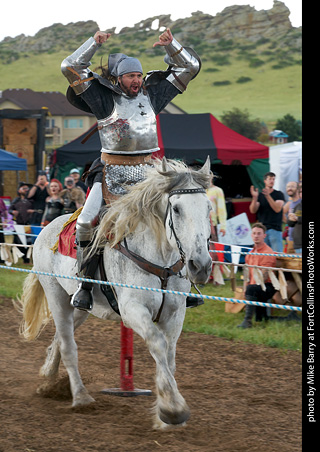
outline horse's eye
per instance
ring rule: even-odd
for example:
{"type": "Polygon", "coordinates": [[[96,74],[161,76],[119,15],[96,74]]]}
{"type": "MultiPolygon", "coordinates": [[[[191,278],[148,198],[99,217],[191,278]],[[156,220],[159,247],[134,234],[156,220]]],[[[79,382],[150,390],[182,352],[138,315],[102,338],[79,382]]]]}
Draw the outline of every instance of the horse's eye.
{"type": "Polygon", "coordinates": [[[179,208],[177,206],[173,206],[173,211],[177,214],[179,214],[179,208]]]}

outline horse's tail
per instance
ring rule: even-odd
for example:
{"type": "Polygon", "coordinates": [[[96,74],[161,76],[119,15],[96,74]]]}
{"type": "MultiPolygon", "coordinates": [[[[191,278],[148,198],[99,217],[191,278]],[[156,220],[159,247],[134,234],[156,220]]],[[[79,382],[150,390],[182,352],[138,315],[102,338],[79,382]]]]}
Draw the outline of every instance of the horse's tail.
{"type": "Polygon", "coordinates": [[[23,290],[21,298],[18,298],[15,304],[16,308],[23,314],[23,319],[20,326],[20,334],[24,336],[24,338],[30,341],[36,339],[46,325],[51,319],[51,315],[43,288],[36,274],[30,273],[25,280],[23,286],[23,290]]]}

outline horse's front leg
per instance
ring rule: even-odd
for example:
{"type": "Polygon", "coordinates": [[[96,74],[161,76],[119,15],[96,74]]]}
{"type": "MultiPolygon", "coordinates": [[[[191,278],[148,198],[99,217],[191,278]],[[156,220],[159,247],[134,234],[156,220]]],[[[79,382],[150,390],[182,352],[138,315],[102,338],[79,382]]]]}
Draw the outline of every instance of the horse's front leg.
{"type": "MultiPolygon", "coordinates": [[[[156,414],[156,419],[155,428],[163,427],[162,423],[169,424],[182,424],[188,420],[190,414],[189,409],[184,399],[177,388],[177,384],[168,362],[168,351],[169,345],[165,335],[152,320],[151,314],[148,308],[136,302],[131,298],[127,303],[122,304],[122,320],[127,327],[132,329],[144,339],[150,352],[156,363],[156,383],[157,399],[155,408],[156,414]]],[[[171,353],[174,361],[174,354],[171,353]]]]}

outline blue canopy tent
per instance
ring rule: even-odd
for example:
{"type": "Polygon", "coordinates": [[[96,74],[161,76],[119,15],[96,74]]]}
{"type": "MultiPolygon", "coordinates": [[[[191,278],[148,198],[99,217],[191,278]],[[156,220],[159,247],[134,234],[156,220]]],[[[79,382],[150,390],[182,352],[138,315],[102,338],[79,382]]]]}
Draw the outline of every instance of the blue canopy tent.
{"type": "Polygon", "coordinates": [[[6,170],[21,171],[27,171],[27,163],[26,159],[20,158],[18,157],[14,154],[10,152],[0,149],[0,171],[6,170]]]}

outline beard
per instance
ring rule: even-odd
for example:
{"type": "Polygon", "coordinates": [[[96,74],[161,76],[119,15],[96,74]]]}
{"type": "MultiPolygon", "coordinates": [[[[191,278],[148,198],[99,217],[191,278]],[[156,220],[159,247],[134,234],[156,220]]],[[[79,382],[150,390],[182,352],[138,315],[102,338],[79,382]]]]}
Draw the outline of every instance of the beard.
{"type": "Polygon", "coordinates": [[[137,88],[135,89],[133,89],[131,84],[129,87],[124,86],[124,85],[121,80],[119,83],[119,85],[121,89],[127,96],[132,97],[136,97],[138,94],[141,88],[141,86],[136,85],[132,85],[137,88]]]}

